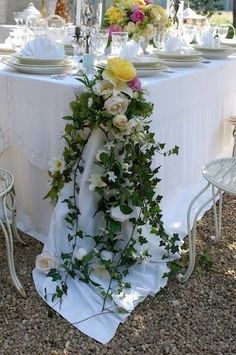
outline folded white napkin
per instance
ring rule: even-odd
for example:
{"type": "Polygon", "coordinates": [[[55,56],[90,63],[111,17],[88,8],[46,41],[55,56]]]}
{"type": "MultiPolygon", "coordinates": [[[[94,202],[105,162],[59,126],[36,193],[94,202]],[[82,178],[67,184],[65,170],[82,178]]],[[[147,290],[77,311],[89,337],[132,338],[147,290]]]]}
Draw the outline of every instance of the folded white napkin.
{"type": "Polygon", "coordinates": [[[28,42],[22,50],[21,49],[20,55],[26,57],[41,59],[63,59],[65,56],[64,46],[58,43],[47,37],[43,36],[39,36],[28,42]]]}
{"type": "Polygon", "coordinates": [[[220,39],[218,38],[214,38],[214,35],[210,30],[203,35],[202,40],[201,42],[202,46],[209,48],[216,48],[216,49],[220,48],[220,39]]]}
{"type": "Polygon", "coordinates": [[[137,55],[139,50],[140,50],[140,46],[139,43],[138,43],[133,40],[129,40],[131,41],[126,42],[122,47],[120,51],[120,56],[127,59],[134,57],[137,55]]]}
{"type": "Polygon", "coordinates": [[[165,43],[164,48],[166,52],[170,53],[175,52],[179,52],[186,48],[186,43],[182,39],[172,36],[174,37],[169,37],[165,43]]]}

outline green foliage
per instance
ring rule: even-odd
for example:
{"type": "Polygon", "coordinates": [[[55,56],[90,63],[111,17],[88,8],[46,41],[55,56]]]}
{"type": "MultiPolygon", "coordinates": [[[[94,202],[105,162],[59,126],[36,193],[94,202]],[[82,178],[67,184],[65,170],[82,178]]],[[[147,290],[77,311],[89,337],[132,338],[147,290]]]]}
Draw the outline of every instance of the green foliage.
{"type": "Polygon", "coordinates": [[[66,184],[72,184],[73,193],[61,203],[66,203],[68,210],[65,220],[69,232],[67,236],[72,251],[61,254],[61,261],[60,268],[51,270],[48,275],[56,284],[56,290],[51,299],[61,299],[68,291],[67,281],[68,277],[76,278],[98,289],[104,299],[102,312],[105,308],[107,298],[111,300],[113,293],[120,294],[132,286],[124,280],[131,266],[151,257],[151,250],[149,250],[147,233],[145,229],[146,225],[150,226],[151,234],[157,237],[157,248],[161,238],[161,244],[164,248],[164,258],[170,259],[170,255],[178,252],[178,235],[169,236],[165,231],[162,220],[162,212],[160,206],[161,197],[156,192],[157,186],[160,180],[157,175],[161,167],[153,167],[153,158],[158,153],[167,156],[178,153],[178,147],[165,151],[165,144],[156,142],[147,120],[153,112],[153,104],[145,100],[144,91],[137,92],[131,97],[124,92],[130,102],[126,111],[127,123],[125,129],[120,129],[113,121],[114,115],[105,110],[104,101],[108,99],[94,93],[94,84],[102,81],[102,68],[95,79],[90,80],[85,76],[79,79],[86,87],[86,91],[79,95],[70,105],[72,112],[71,116],[64,117],[66,123],[63,137],[65,144],[63,155],[64,162],[63,169],[50,172],[51,182],[51,188],[47,195],[55,202],[66,184]],[[84,163],[82,156],[89,139],[95,129],[100,129],[104,134],[104,147],[97,154],[95,164],[104,172],[98,177],[91,176],[89,180],[91,184],[90,188],[97,194],[97,210],[95,214],[100,213],[103,222],[98,235],[84,235],[78,224],[78,216],[80,212],[78,204],[78,196],[80,189],[78,176],[83,173],[84,163]],[[110,280],[108,289],[104,290],[97,281],[96,272],[97,267],[109,276],[110,280]],[[83,238],[92,238],[92,248],[87,251],[77,248],[83,238]],[[129,235],[124,234],[121,223],[125,220],[131,224],[132,230],[129,235]],[[113,215],[118,208],[121,220],[113,215]]]}
{"type": "Polygon", "coordinates": [[[221,0],[190,0],[189,2],[189,6],[193,9],[200,13],[204,15],[211,16],[214,12],[215,11],[224,9],[223,8],[223,1],[221,0]]]}

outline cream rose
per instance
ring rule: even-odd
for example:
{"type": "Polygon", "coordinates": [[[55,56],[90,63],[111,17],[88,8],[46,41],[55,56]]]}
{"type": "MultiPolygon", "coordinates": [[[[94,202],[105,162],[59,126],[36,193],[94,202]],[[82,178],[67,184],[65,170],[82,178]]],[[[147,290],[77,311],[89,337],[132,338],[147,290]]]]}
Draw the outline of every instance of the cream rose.
{"type": "Polygon", "coordinates": [[[51,269],[53,269],[57,268],[58,264],[56,258],[51,254],[47,252],[43,252],[36,257],[36,263],[35,265],[38,270],[45,274],[48,274],[51,269]]]}
{"type": "Polygon", "coordinates": [[[93,90],[96,95],[101,96],[108,97],[112,95],[113,94],[114,86],[111,82],[107,80],[103,80],[103,81],[98,82],[93,86],[93,90]]]}
{"type": "Polygon", "coordinates": [[[126,129],[128,121],[127,117],[125,117],[127,116],[123,114],[120,114],[116,115],[113,119],[113,125],[118,128],[118,129],[122,131],[126,129]]]}
{"type": "Polygon", "coordinates": [[[126,111],[128,107],[129,103],[129,101],[125,95],[121,94],[118,95],[113,97],[111,97],[105,101],[104,107],[107,112],[113,115],[124,114],[126,111]]]}

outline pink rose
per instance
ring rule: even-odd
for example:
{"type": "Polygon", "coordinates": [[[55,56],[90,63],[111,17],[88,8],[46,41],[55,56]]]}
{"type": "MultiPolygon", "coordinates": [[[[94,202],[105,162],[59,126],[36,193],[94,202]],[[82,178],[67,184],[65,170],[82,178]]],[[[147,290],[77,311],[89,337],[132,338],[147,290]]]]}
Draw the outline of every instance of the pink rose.
{"type": "Polygon", "coordinates": [[[142,21],[144,19],[145,15],[140,9],[134,9],[134,10],[130,17],[131,19],[134,23],[142,21]]]}
{"type": "Polygon", "coordinates": [[[144,0],[146,5],[149,5],[154,3],[153,0],[144,0]]]}
{"type": "Polygon", "coordinates": [[[131,81],[130,80],[129,85],[133,91],[141,91],[141,83],[138,77],[136,77],[131,81]]]}
{"type": "Polygon", "coordinates": [[[110,25],[108,29],[109,34],[109,38],[113,37],[112,36],[112,33],[115,32],[123,32],[123,31],[122,27],[121,27],[117,25],[113,24],[114,25],[110,25]]]}

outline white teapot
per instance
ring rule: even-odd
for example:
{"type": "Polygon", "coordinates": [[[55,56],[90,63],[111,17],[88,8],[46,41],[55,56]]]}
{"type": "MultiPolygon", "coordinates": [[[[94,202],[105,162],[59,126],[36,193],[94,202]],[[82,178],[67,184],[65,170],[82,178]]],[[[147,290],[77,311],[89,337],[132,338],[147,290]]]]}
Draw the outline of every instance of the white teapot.
{"type": "Polygon", "coordinates": [[[25,8],[22,12],[22,18],[24,23],[26,23],[29,16],[36,16],[41,17],[41,15],[40,11],[36,9],[33,3],[30,3],[27,8],[25,8]]]}

